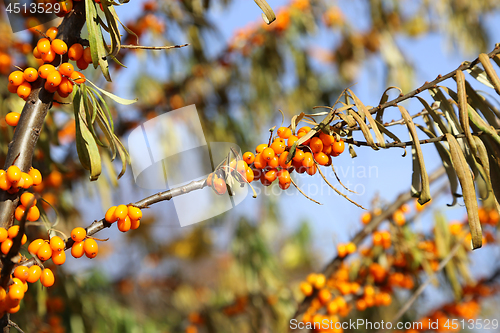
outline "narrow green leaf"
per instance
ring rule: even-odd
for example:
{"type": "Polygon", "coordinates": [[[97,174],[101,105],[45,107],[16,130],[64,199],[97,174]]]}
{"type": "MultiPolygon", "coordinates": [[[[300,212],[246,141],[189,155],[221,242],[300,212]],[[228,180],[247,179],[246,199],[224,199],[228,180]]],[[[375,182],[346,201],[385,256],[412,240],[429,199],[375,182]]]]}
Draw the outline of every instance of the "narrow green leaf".
{"type": "Polygon", "coordinates": [[[366,140],[367,144],[373,148],[374,150],[378,150],[380,149],[376,146],[372,136],[368,127],[362,118],[357,112],[353,110],[349,110],[349,114],[355,119],[359,126],[366,140]]]}
{"type": "Polygon", "coordinates": [[[489,87],[490,88],[494,89],[494,87],[489,81],[485,71],[481,68],[479,66],[475,66],[471,69],[466,70],[467,72],[479,82],[489,87]]]}
{"type": "Polygon", "coordinates": [[[102,35],[101,27],[99,23],[99,17],[96,10],[96,5],[93,0],[85,0],[86,16],[86,21],[87,27],[89,34],[89,41],[91,52],[94,68],[100,66],[103,74],[107,81],[111,81],[109,73],[109,66],[107,60],[106,61],[107,52],[104,46],[105,45],[105,41],[102,35]]]}
{"type": "Polygon", "coordinates": [[[273,11],[269,5],[266,1],[267,0],[255,0],[255,2],[261,9],[263,11],[262,16],[264,20],[268,25],[272,23],[272,22],[276,20],[276,17],[273,11]]]}
{"type": "Polygon", "coordinates": [[[478,206],[474,184],[470,170],[463,153],[455,137],[449,133],[446,133],[446,138],[449,144],[452,162],[457,174],[462,190],[465,205],[467,210],[469,226],[471,231],[472,241],[472,249],[476,249],[482,247],[482,232],[478,214],[478,206]]]}
{"type": "Polygon", "coordinates": [[[370,113],[368,109],[356,95],[349,89],[347,89],[347,90],[353,98],[356,106],[361,115],[363,120],[366,118],[370,124],[372,129],[374,132],[378,143],[381,148],[385,148],[386,146],[384,138],[381,132],[380,131],[379,127],[370,113]]]}
{"type": "Polygon", "coordinates": [[[459,118],[461,125],[466,137],[468,143],[473,155],[477,157],[477,149],[475,141],[472,136],[470,129],[469,121],[468,110],[469,105],[467,101],[467,96],[465,82],[465,77],[462,71],[458,70],[456,72],[457,91],[459,110],[459,118]]]}
{"type": "Polygon", "coordinates": [[[129,105],[134,103],[137,102],[137,98],[136,98],[132,100],[128,100],[117,96],[107,91],[100,88],[89,80],[87,78],[86,82],[88,82],[98,90],[102,93],[110,98],[116,102],[123,105],[129,105]]]}
{"type": "MultiPolygon", "coordinates": [[[[393,89],[397,89],[398,90],[400,94],[402,94],[402,90],[398,87],[394,86],[390,86],[392,87],[389,87],[384,91],[380,100],[379,105],[381,105],[387,102],[389,97],[388,94],[389,91],[393,89]]],[[[380,109],[377,113],[375,119],[381,123],[383,123],[383,114],[385,110],[386,109],[380,109]]]]}
{"type": "Polygon", "coordinates": [[[443,112],[446,118],[451,129],[451,133],[454,135],[461,134],[461,127],[457,118],[454,110],[452,105],[444,95],[441,90],[442,86],[438,88],[429,89],[429,92],[435,101],[440,102],[439,107],[443,112]]]}

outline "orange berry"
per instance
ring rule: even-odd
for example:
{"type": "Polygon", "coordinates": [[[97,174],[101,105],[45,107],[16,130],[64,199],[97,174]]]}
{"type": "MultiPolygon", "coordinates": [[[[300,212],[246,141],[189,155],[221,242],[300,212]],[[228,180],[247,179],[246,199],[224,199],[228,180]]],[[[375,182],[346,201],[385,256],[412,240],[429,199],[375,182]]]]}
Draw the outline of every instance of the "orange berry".
{"type": "Polygon", "coordinates": [[[25,189],[27,189],[33,185],[33,180],[31,176],[27,173],[23,172],[21,173],[21,177],[23,180],[24,181],[22,187],[25,189]]]}
{"type": "Polygon", "coordinates": [[[68,78],[64,77],[62,77],[61,82],[58,87],[58,90],[59,94],[65,95],[67,94],[69,95],[73,90],[74,83],[69,80],[68,78]]]}
{"type": "Polygon", "coordinates": [[[48,260],[52,256],[52,252],[53,252],[49,244],[45,242],[43,243],[39,249],[36,254],[40,260],[44,261],[48,260]]]}
{"type": "Polygon", "coordinates": [[[28,279],[29,275],[29,268],[21,265],[22,266],[17,266],[14,271],[14,276],[24,282],[28,279]]]}
{"type": "Polygon", "coordinates": [[[306,152],[305,154],[304,152],[304,158],[302,162],[302,165],[307,168],[311,167],[315,165],[314,162],[312,154],[310,152],[306,152]]]}
{"type": "Polygon", "coordinates": [[[338,305],[336,301],[332,301],[328,304],[327,309],[328,314],[333,315],[337,314],[338,312],[338,305]]]}
{"type": "Polygon", "coordinates": [[[279,140],[275,140],[271,145],[271,147],[270,147],[274,152],[277,156],[278,155],[284,152],[286,147],[286,145],[282,142],[279,140]]]}
{"type": "Polygon", "coordinates": [[[33,199],[33,201],[32,205],[36,205],[37,202],[35,198],[34,200],[34,196],[33,194],[29,192],[26,192],[22,194],[20,198],[21,204],[26,207],[29,205],[31,200],[33,199]]]}
{"type": "Polygon", "coordinates": [[[49,268],[45,268],[42,272],[40,279],[41,284],[45,287],[50,287],[54,284],[55,280],[53,273],[49,268]]]}
{"type": "Polygon", "coordinates": [[[350,242],[346,245],[346,250],[348,254],[352,254],[352,253],[356,252],[356,245],[354,243],[350,242]]]}
{"type": "Polygon", "coordinates": [[[81,70],[84,70],[88,68],[89,64],[85,61],[83,57],[79,59],[76,62],[77,67],[81,70]]]}
{"type": "Polygon", "coordinates": [[[65,251],[55,251],[57,252],[53,252],[52,256],[52,260],[55,265],[60,265],[64,264],[65,260],[66,260],[66,256],[65,251]]]}
{"type": "Polygon", "coordinates": [[[356,302],[356,307],[358,311],[364,311],[367,307],[366,301],[363,299],[358,299],[356,302]]]}
{"type": "Polygon", "coordinates": [[[225,179],[219,178],[218,179],[214,181],[214,187],[217,194],[221,195],[226,193],[227,189],[226,184],[224,180],[225,179]]]}
{"type": "Polygon", "coordinates": [[[50,246],[53,251],[59,252],[64,250],[65,248],[65,242],[58,236],[54,236],[50,238],[50,246]]]}
{"type": "Polygon", "coordinates": [[[344,258],[347,254],[346,244],[338,244],[337,247],[337,251],[338,255],[340,258],[344,258]]]}
{"type": "Polygon", "coordinates": [[[91,54],[91,50],[90,47],[86,47],[83,51],[83,59],[89,64],[93,62],[91,54]]]}
{"type": "Polygon", "coordinates": [[[77,66],[78,64],[78,60],[80,60],[82,58],[84,50],[82,45],[79,43],[74,43],[68,50],[68,56],[70,60],[77,61],[77,66]]]}
{"type": "Polygon", "coordinates": [[[115,212],[114,211],[114,216],[118,219],[123,219],[127,216],[128,212],[128,207],[125,205],[119,205],[118,207],[117,205],[115,212]]]}
{"type": "Polygon", "coordinates": [[[21,178],[21,171],[18,166],[13,165],[8,168],[6,173],[7,179],[9,182],[13,183],[17,183],[21,178]]]}
{"type": "Polygon", "coordinates": [[[372,217],[371,213],[370,212],[366,212],[361,216],[361,220],[363,224],[367,224],[371,221],[372,217]]]}
{"type": "Polygon", "coordinates": [[[76,242],[80,242],[84,240],[87,234],[85,229],[81,227],[75,227],[71,232],[71,238],[76,242]]]}
{"type": "Polygon", "coordinates": [[[23,234],[22,238],[21,239],[21,245],[23,245],[27,242],[27,238],[26,234],[23,234]]]}
{"type": "Polygon", "coordinates": [[[318,294],[318,299],[320,300],[321,304],[326,304],[331,298],[331,292],[326,289],[321,289],[319,293],[318,294]]]}
{"type": "Polygon", "coordinates": [[[294,157],[291,159],[296,162],[302,162],[304,160],[305,156],[304,152],[301,150],[296,148],[294,157]]]}
{"type": "Polygon", "coordinates": [[[277,179],[278,173],[277,169],[271,169],[265,173],[265,179],[270,183],[274,182],[277,179]]]}
{"type": "Polygon", "coordinates": [[[56,53],[51,49],[46,53],[41,55],[41,59],[46,63],[50,63],[54,61],[56,56],[56,53]]]}
{"type": "Polygon", "coordinates": [[[248,183],[252,182],[254,179],[254,173],[252,169],[248,168],[247,168],[245,173],[245,177],[248,183]]]}
{"type": "Polygon", "coordinates": [[[51,39],[55,39],[57,35],[58,31],[58,28],[54,27],[50,27],[46,32],[47,37],[49,37],[51,39]]]}
{"type": "Polygon", "coordinates": [[[318,164],[323,165],[327,165],[329,161],[329,157],[324,153],[323,152],[319,152],[314,154],[314,158],[318,164]]]}
{"type": "Polygon", "coordinates": [[[45,38],[41,38],[37,43],[37,48],[38,52],[42,55],[46,54],[51,49],[51,45],[49,39],[45,38]]]}
{"type": "Polygon", "coordinates": [[[287,143],[287,147],[290,148],[292,147],[294,143],[298,140],[298,137],[293,135],[291,135],[288,139],[287,143]]]}
{"type": "Polygon", "coordinates": [[[84,242],[82,241],[78,242],[76,242],[72,245],[71,252],[72,256],[76,258],[78,258],[82,257],[85,252],[84,249],[84,242]]]}
{"type": "Polygon", "coordinates": [[[7,86],[8,91],[11,93],[16,93],[17,95],[17,90],[18,86],[16,85],[14,85],[9,82],[7,86]]]}
{"type": "Polygon", "coordinates": [[[335,141],[335,142],[332,146],[332,156],[337,156],[341,154],[344,150],[345,148],[345,144],[343,140],[339,140],[341,141],[335,141]]]}
{"type": "Polygon", "coordinates": [[[268,148],[268,145],[266,144],[261,144],[257,146],[256,149],[256,153],[261,153],[264,149],[268,148]]]}
{"type": "Polygon", "coordinates": [[[13,72],[9,75],[8,80],[10,84],[18,86],[24,82],[25,80],[24,75],[25,74],[21,71],[18,70],[13,72]]]}
{"type": "Polygon", "coordinates": [[[38,76],[39,76],[44,79],[46,79],[51,72],[56,71],[55,67],[53,65],[49,64],[45,64],[41,66],[40,66],[38,70],[38,76]]]}
{"type": "Polygon", "coordinates": [[[106,212],[105,216],[105,220],[109,223],[117,222],[115,221],[118,219],[115,214],[115,213],[117,206],[111,206],[106,212]]]}
{"type": "Polygon", "coordinates": [[[0,249],[3,254],[7,255],[13,243],[12,239],[8,238],[6,240],[1,243],[0,249]]]}
{"type": "Polygon", "coordinates": [[[241,160],[240,160],[237,162],[236,171],[244,178],[246,174],[246,170],[248,167],[247,163],[245,161],[241,160]]]}
{"type": "Polygon", "coordinates": [[[285,190],[289,188],[291,184],[291,182],[287,182],[289,183],[279,183],[279,187],[283,190],[285,190]]]}
{"type": "Polygon", "coordinates": [[[28,211],[27,220],[33,222],[37,221],[40,217],[40,213],[38,208],[36,206],[32,206],[28,211]]]}
{"type": "Polygon", "coordinates": [[[74,66],[72,64],[68,63],[64,63],[59,66],[59,70],[60,74],[67,76],[71,76],[74,70],[74,66]]]}
{"type": "Polygon", "coordinates": [[[277,176],[280,184],[284,184],[291,183],[291,180],[289,172],[285,169],[281,169],[278,173],[277,176]]]}
{"type": "Polygon", "coordinates": [[[8,231],[4,228],[0,227],[0,243],[4,241],[8,238],[8,231]]]}
{"type": "Polygon", "coordinates": [[[41,268],[37,265],[34,265],[30,267],[28,271],[28,275],[27,282],[34,283],[39,279],[42,273],[42,272],[41,268]]]}
{"type": "Polygon", "coordinates": [[[254,166],[258,169],[262,169],[266,167],[267,165],[267,160],[263,158],[262,154],[260,153],[258,153],[255,158],[254,162],[254,166]]]}
{"type": "Polygon", "coordinates": [[[410,212],[411,210],[410,206],[406,203],[404,203],[400,208],[401,211],[406,214],[410,212]]]}
{"type": "Polygon", "coordinates": [[[17,95],[23,99],[27,99],[31,92],[31,84],[27,82],[24,82],[18,86],[17,91],[17,95]]]}
{"type": "Polygon", "coordinates": [[[118,219],[117,225],[118,229],[122,232],[126,232],[130,230],[131,226],[131,222],[129,217],[127,216],[126,215],[124,219],[118,219]]]}
{"type": "Polygon", "coordinates": [[[36,81],[38,77],[38,73],[36,69],[31,67],[28,68],[24,70],[23,76],[26,81],[31,82],[36,81]]]}
{"type": "Polygon", "coordinates": [[[313,153],[318,153],[322,151],[323,149],[323,143],[321,139],[317,137],[314,137],[310,139],[310,141],[309,145],[313,153]]]}
{"type": "Polygon", "coordinates": [[[14,225],[10,227],[9,228],[7,231],[8,235],[9,236],[7,237],[12,239],[16,237],[19,231],[19,225],[14,225]]]}
{"type": "Polygon", "coordinates": [[[31,168],[29,172],[27,173],[32,177],[33,181],[33,185],[38,186],[36,185],[40,185],[42,181],[42,177],[40,171],[34,168],[31,168]]]}
{"type": "Polygon", "coordinates": [[[392,218],[397,225],[402,226],[405,224],[406,220],[406,219],[403,212],[399,209],[397,209],[393,214],[392,218]]]}
{"type": "Polygon", "coordinates": [[[46,79],[46,84],[50,84],[50,86],[55,87],[59,86],[60,82],[61,84],[62,78],[61,73],[57,71],[52,71],[54,72],[49,73],[46,79]]]}
{"type": "Polygon", "coordinates": [[[80,84],[85,82],[86,80],[85,75],[77,71],[73,71],[73,72],[70,77],[74,82],[80,84]]]}
{"type": "Polygon", "coordinates": [[[20,301],[24,296],[24,287],[16,284],[12,285],[9,288],[8,296],[13,300],[15,300],[20,301]]]}
{"type": "MultiPolygon", "coordinates": [[[[17,126],[18,122],[19,122],[20,114],[16,112],[10,112],[6,115],[5,119],[6,123],[10,126],[14,126],[13,127],[17,126]]],[[[17,89],[16,90],[17,92],[17,89]]]]}
{"type": "Polygon", "coordinates": [[[320,138],[323,144],[324,149],[325,147],[333,145],[335,141],[335,138],[331,135],[329,135],[323,132],[320,132],[319,138],[320,138]]]}
{"type": "Polygon", "coordinates": [[[313,288],[311,284],[307,282],[304,281],[300,283],[300,289],[302,293],[306,296],[310,296],[313,292],[313,288]]]}
{"type": "Polygon", "coordinates": [[[88,258],[92,258],[91,259],[96,257],[98,253],[98,245],[96,241],[93,239],[89,238],[87,239],[86,239],[84,243],[84,248],[85,254],[88,258]]]}
{"type": "Polygon", "coordinates": [[[308,126],[305,126],[301,128],[298,130],[298,133],[302,132],[306,133],[310,131],[312,129],[308,126]]]}
{"type": "Polygon", "coordinates": [[[243,160],[249,165],[253,163],[255,159],[255,155],[254,154],[250,152],[247,152],[243,154],[243,160]]]}
{"type": "Polygon", "coordinates": [[[33,56],[37,59],[41,59],[41,55],[40,52],[39,52],[37,47],[36,46],[33,50],[33,56]]]}
{"type": "Polygon", "coordinates": [[[262,157],[267,161],[271,160],[274,156],[275,158],[275,153],[273,149],[271,148],[265,148],[262,152],[262,157]]]}
{"type": "Polygon", "coordinates": [[[140,220],[135,220],[131,219],[130,222],[131,224],[130,229],[132,230],[136,230],[140,225],[140,220]]]}
{"type": "Polygon", "coordinates": [[[316,277],[316,279],[313,284],[316,289],[322,289],[325,285],[326,281],[326,277],[322,274],[317,274],[316,277]]]}
{"type": "Polygon", "coordinates": [[[54,39],[51,44],[51,47],[54,52],[60,55],[66,54],[68,50],[67,46],[65,42],[59,39],[54,39]]]}
{"type": "Polygon", "coordinates": [[[277,132],[277,133],[280,138],[287,139],[292,135],[291,129],[287,127],[280,127],[277,132]]]}
{"type": "Polygon", "coordinates": [[[28,252],[32,254],[37,254],[40,248],[45,242],[43,239],[35,239],[29,244],[28,248],[28,252]]]}
{"type": "Polygon", "coordinates": [[[315,174],[317,170],[317,169],[316,165],[314,165],[311,167],[306,168],[306,172],[311,176],[315,174]]]}

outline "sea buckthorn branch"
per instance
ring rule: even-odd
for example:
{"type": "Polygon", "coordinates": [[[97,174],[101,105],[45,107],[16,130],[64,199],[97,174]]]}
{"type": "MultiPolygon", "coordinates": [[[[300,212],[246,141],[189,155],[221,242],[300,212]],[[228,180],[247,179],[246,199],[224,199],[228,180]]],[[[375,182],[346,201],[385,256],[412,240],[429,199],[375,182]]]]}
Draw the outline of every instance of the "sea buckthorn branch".
{"type": "MultiPolygon", "coordinates": [[[[13,139],[9,145],[4,168],[5,169],[14,164],[18,166],[22,171],[26,172],[30,169],[35,148],[37,142],[48,111],[51,106],[53,98],[53,93],[50,93],[41,86],[32,90],[24,106],[15,131],[13,139]]],[[[70,13],[66,15],[58,29],[57,37],[62,40],[71,43],[80,38],[80,32],[85,22],[85,18],[84,1],[75,2],[75,7],[70,13]]],[[[1,190],[0,197],[0,226],[6,228],[12,225],[14,220],[14,211],[19,201],[20,192],[11,194],[1,190]]]]}
{"type": "Polygon", "coordinates": [[[188,43],[184,44],[177,45],[163,46],[151,46],[131,45],[122,45],[119,47],[126,49],[136,49],[155,50],[165,50],[178,48],[182,48],[191,45],[188,43]]]}
{"type": "MultiPolygon", "coordinates": [[[[475,66],[481,62],[478,56],[477,58],[470,62],[465,61],[459,66],[454,70],[444,75],[439,74],[434,80],[429,82],[427,80],[423,85],[408,93],[403,95],[402,93],[396,98],[381,104],[368,110],[370,114],[374,114],[387,108],[392,106],[396,107],[399,103],[415,96],[426,90],[436,88],[438,84],[446,80],[454,77],[457,71],[465,71],[471,69],[475,66]]],[[[490,58],[492,58],[498,54],[500,54],[500,43],[497,43],[494,49],[486,55],[490,58]]],[[[348,124],[344,121],[341,121],[334,125],[335,128],[340,129],[344,128],[344,126],[348,124]]]]}
{"type": "MultiPolygon", "coordinates": [[[[207,179],[201,179],[203,180],[193,181],[183,186],[166,191],[157,193],[143,199],[135,203],[129,205],[142,209],[147,208],[151,205],[164,201],[168,201],[175,197],[189,193],[193,191],[202,189],[207,186],[207,179]]],[[[112,223],[107,222],[104,218],[100,220],[96,220],[85,229],[87,236],[91,236],[104,229],[111,227],[112,223]]],[[[37,263],[36,256],[19,264],[23,266],[30,267],[37,263]]],[[[72,238],[65,240],[65,250],[71,249],[71,248],[75,242],[72,238]]]]}
{"type": "MultiPolygon", "coordinates": [[[[376,216],[361,230],[352,238],[351,242],[356,246],[376,229],[384,221],[391,217],[393,213],[403,204],[412,198],[411,191],[398,195],[394,202],[384,209],[381,214],[376,216]]],[[[310,306],[312,301],[318,296],[318,290],[315,290],[311,295],[306,297],[299,305],[297,310],[292,319],[299,321],[310,306]]],[[[338,255],[323,269],[323,275],[327,277],[331,276],[341,265],[344,258],[338,255]]],[[[445,174],[445,169],[441,167],[429,175],[429,182],[431,183],[437,180],[445,174]]]]}

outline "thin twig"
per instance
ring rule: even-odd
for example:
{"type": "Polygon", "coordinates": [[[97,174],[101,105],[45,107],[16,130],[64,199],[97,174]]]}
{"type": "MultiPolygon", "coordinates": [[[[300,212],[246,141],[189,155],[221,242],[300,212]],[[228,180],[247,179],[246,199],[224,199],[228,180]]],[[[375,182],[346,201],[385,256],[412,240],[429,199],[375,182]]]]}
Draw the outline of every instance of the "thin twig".
{"type": "Polygon", "coordinates": [[[8,326],[13,327],[18,331],[22,333],[24,333],[24,331],[14,322],[9,319],[8,324],[8,326]]]}
{"type": "Polygon", "coordinates": [[[337,180],[342,187],[348,191],[355,194],[359,194],[358,193],[346,187],[342,182],[337,174],[333,164],[332,162],[331,167],[333,172],[337,180]]]}
{"type": "Polygon", "coordinates": [[[163,46],[151,46],[131,45],[121,45],[120,47],[124,49],[137,49],[156,50],[165,50],[169,49],[180,48],[185,47],[191,45],[188,43],[179,45],[163,46]]]}
{"type": "Polygon", "coordinates": [[[297,189],[300,193],[308,199],[320,205],[322,205],[321,203],[311,198],[304,193],[293,180],[291,177],[290,179],[292,183],[297,189]]]}

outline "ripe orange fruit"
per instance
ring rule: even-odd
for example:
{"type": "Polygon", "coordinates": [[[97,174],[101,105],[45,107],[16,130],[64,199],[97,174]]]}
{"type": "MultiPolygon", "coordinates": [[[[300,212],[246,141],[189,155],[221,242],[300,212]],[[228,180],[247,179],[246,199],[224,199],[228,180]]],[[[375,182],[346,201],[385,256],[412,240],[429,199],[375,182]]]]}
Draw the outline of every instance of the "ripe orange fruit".
{"type": "Polygon", "coordinates": [[[258,153],[255,158],[254,162],[254,166],[259,169],[262,169],[266,167],[267,165],[267,160],[264,158],[263,157],[261,153],[258,153]]]}
{"type": "Polygon", "coordinates": [[[308,282],[303,281],[303,282],[300,283],[300,289],[302,293],[306,296],[310,296],[313,292],[313,288],[311,284],[308,282]]]}
{"type": "Polygon", "coordinates": [[[214,181],[214,187],[217,194],[221,195],[226,193],[227,189],[225,181],[221,178],[218,178],[218,179],[214,181]]]}
{"type": "Polygon", "coordinates": [[[130,229],[132,230],[136,230],[140,225],[140,220],[135,220],[131,219],[130,222],[131,224],[130,229]]]}
{"type": "Polygon", "coordinates": [[[313,153],[318,153],[322,151],[323,149],[323,143],[321,139],[317,137],[314,137],[310,139],[310,141],[309,145],[313,153]]]}
{"type": "Polygon", "coordinates": [[[117,225],[118,229],[122,232],[126,232],[130,230],[131,226],[131,222],[129,217],[127,216],[126,215],[124,219],[118,219],[117,225]]]}
{"type": "Polygon", "coordinates": [[[349,242],[346,246],[346,250],[348,254],[352,254],[352,253],[356,252],[356,248],[357,248],[355,244],[351,242],[349,242]]]}
{"type": "Polygon", "coordinates": [[[55,280],[53,273],[49,268],[45,268],[42,272],[40,279],[41,284],[45,287],[50,287],[54,284],[55,280]]]}
{"type": "Polygon", "coordinates": [[[41,55],[41,59],[46,63],[50,63],[54,61],[56,56],[56,54],[51,48],[50,50],[46,52],[47,53],[41,55]]]}
{"type": "Polygon", "coordinates": [[[339,140],[341,141],[335,141],[335,142],[332,146],[332,156],[337,156],[341,154],[344,150],[345,148],[345,144],[343,140],[339,140]]]}
{"type": "Polygon", "coordinates": [[[60,55],[66,54],[68,50],[67,46],[65,42],[59,39],[54,39],[51,44],[51,47],[54,52],[60,55]]]}
{"type": "Polygon", "coordinates": [[[253,163],[255,159],[255,155],[254,154],[250,152],[247,152],[243,154],[243,160],[249,165],[253,163]]]}
{"type": "Polygon", "coordinates": [[[65,242],[58,236],[54,236],[50,238],[50,246],[53,251],[60,252],[64,250],[65,248],[65,242]]]}
{"type": "Polygon", "coordinates": [[[294,157],[291,159],[296,162],[302,162],[304,160],[305,156],[304,152],[302,150],[298,149],[296,149],[294,157]]]}
{"type": "Polygon", "coordinates": [[[82,56],[81,58],[76,61],[76,62],[77,67],[81,70],[84,70],[88,68],[89,64],[89,63],[86,62],[82,56]]]}
{"type": "Polygon", "coordinates": [[[51,72],[56,71],[55,67],[53,65],[49,64],[45,64],[41,66],[40,66],[38,70],[38,76],[39,76],[44,79],[46,79],[51,72]]]}
{"type": "Polygon", "coordinates": [[[31,92],[31,84],[25,81],[26,82],[24,82],[18,86],[17,91],[18,96],[24,99],[28,98],[31,92]]]}
{"type": "Polygon", "coordinates": [[[114,213],[115,213],[117,206],[112,206],[106,211],[105,216],[105,220],[110,223],[116,222],[117,218],[114,213]]]}
{"type": "Polygon", "coordinates": [[[24,287],[16,284],[12,285],[9,288],[8,296],[13,300],[15,300],[20,301],[24,296],[24,287]]]}
{"type": "Polygon", "coordinates": [[[277,133],[280,138],[287,139],[292,135],[291,129],[287,127],[280,127],[277,132],[277,133]]]}
{"type": "Polygon", "coordinates": [[[30,267],[28,271],[28,275],[27,282],[34,283],[39,279],[42,273],[42,272],[41,268],[37,265],[34,265],[30,267]]]}
{"type": "Polygon", "coordinates": [[[337,251],[338,255],[340,258],[344,258],[347,254],[346,244],[338,244],[337,247],[337,251]]]}
{"type": "MultiPolygon", "coordinates": [[[[27,189],[33,185],[33,180],[31,176],[27,173],[23,172],[21,174],[21,178],[23,181],[22,188],[27,189]]],[[[17,183],[20,184],[21,184],[21,180],[17,183]]]]}
{"type": "Polygon", "coordinates": [[[14,85],[9,82],[7,86],[8,91],[11,93],[16,93],[17,95],[17,90],[18,86],[14,85]]]}
{"type": "Polygon", "coordinates": [[[287,143],[287,147],[290,148],[292,147],[294,143],[298,140],[298,137],[293,135],[291,135],[288,139],[287,143]]]}
{"type": "Polygon", "coordinates": [[[37,254],[37,253],[42,245],[45,243],[43,239],[35,239],[29,244],[28,248],[28,252],[32,254],[37,254]]]}
{"type": "Polygon", "coordinates": [[[8,181],[12,183],[17,183],[21,178],[21,171],[18,166],[12,165],[7,169],[6,176],[8,181]]]}
{"type": "Polygon", "coordinates": [[[36,206],[32,206],[28,211],[27,220],[33,222],[37,221],[40,217],[40,213],[38,208],[36,206]]]}
{"type": "Polygon", "coordinates": [[[58,28],[54,27],[50,27],[46,32],[47,37],[48,37],[53,40],[54,39],[56,38],[58,32],[58,28]]]}
{"type": "Polygon", "coordinates": [[[361,220],[363,224],[367,224],[371,221],[372,217],[371,213],[369,212],[365,212],[363,215],[362,213],[361,220]]]}
{"type": "Polygon", "coordinates": [[[80,242],[84,240],[86,236],[86,231],[84,228],[80,227],[75,227],[71,232],[71,238],[76,242],[80,242]]]}
{"type": "Polygon", "coordinates": [[[278,173],[277,169],[271,169],[265,173],[265,179],[270,183],[274,182],[277,178],[278,177],[278,173]]]}
{"type": "Polygon", "coordinates": [[[277,156],[278,155],[284,152],[286,147],[286,146],[283,142],[279,140],[275,140],[271,145],[271,147],[270,147],[274,152],[277,156]]]}
{"type": "Polygon", "coordinates": [[[245,173],[245,177],[248,183],[252,182],[253,181],[255,177],[254,178],[254,173],[252,169],[251,168],[247,168],[245,173]]]}
{"type": "Polygon", "coordinates": [[[13,242],[12,239],[8,238],[3,242],[2,241],[0,248],[1,252],[6,256],[12,246],[13,242]]]}
{"type": "Polygon", "coordinates": [[[84,242],[82,241],[78,242],[76,242],[72,245],[71,252],[72,256],[76,258],[78,258],[82,257],[85,252],[84,249],[84,242]]]}
{"type": "Polygon", "coordinates": [[[93,62],[92,59],[90,47],[86,47],[83,51],[83,59],[89,64],[93,62]]]}
{"type": "Polygon", "coordinates": [[[96,241],[93,239],[89,238],[84,241],[84,247],[85,255],[89,258],[95,258],[98,253],[98,245],[96,241]]]}
{"type": "Polygon", "coordinates": [[[42,177],[40,171],[34,168],[31,168],[28,174],[32,177],[33,181],[33,185],[38,186],[36,185],[40,185],[42,181],[42,177]]]}
{"type": "Polygon", "coordinates": [[[120,205],[118,206],[117,206],[115,211],[114,212],[114,216],[118,219],[123,219],[127,216],[129,211],[127,206],[125,205],[120,205]]]}
{"type": "Polygon", "coordinates": [[[50,41],[46,38],[41,38],[37,43],[37,49],[38,51],[42,56],[51,50],[51,45],[50,41]]]}
{"type": "Polygon", "coordinates": [[[318,294],[318,299],[320,300],[321,304],[326,304],[331,298],[331,294],[329,290],[325,289],[321,289],[319,293],[318,294]]]}
{"type": "Polygon", "coordinates": [[[37,59],[41,59],[41,55],[40,52],[39,52],[37,47],[36,46],[33,50],[33,56],[37,59]]]}
{"type": "MultiPolygon", "coordinates": [[[[19,122],[20,114],[16,112],[10,112],[6,115],[5,119],[6,123],[10,126],[14,126],[13,127],[17,126],[18,122],[19,122]]],[[[16,90],[17,92],[17,89],[16,90]]]]}
{"type": "Polygon", "coordinates": [[[256,153],[261,153],[264,149],[268,148],[268,145],[266,144],[261,144],[257,146],[256,149],[256,153]]]}
{"type": "Polygon", "coordinates": [[[307,168],[311,167],[315,165],[314,162],[312,154],[310,152],[306,152],[305,154],[304,152],[304,158],[302,162],[302,165],[307,168]]]}
{"type": "Polygon", "coordinates": [[[29,192],[26,192],[22,194],[20,198],[21,204],[26,207],[29,205],[31,200],[33,199],[32,205],[36,205],[37,202],[35,198],[34,200],[34,196],[33,194],[29,192]]]}
{"type": "Polygon", "coordinates": [[[60,265],[64,264],[65,260],[66,260],[66,256],[65,251],[55,251],[57,252],[53,252],[52,256],[52,260],[55,265],[60,265]]]}
{"type": "Polygon", "coordinates": [[[45,242],[43,243],[39,249],[36,254],[40,260],[44,261],[48,260],[52,256],[52,252],[53,252],[49,244],[45,242]]]}
{"type": "Polygon", "coordinates": [[[277,176],[280,184],[287,184],[291,183],[291,180],[289,172],[285,169],[281,169],[278,173],[277,176]]]}
{"type": "Polygon", "coordinates": [[[262,151],[262,155],[261,156],[267,161],[271,160],[274,156],[275,158],[275,153],[273,149],[271,148],[266,148],[262,151]]]}
{"type": "Polygon", "coordinates": [[[14,276],[24,282],[28,279],[29,275],[29,268],[25,266],[17,266],[14,271],[14,276]]]}
{"type": "Polygon", "coordinates": [[[9,227],[8,231],[7,229],[8,237],[12,239],[16,237],[19,231],[19,225],[14,225],[10,227],[9,227]]]}
{"type": "Polygon", "coordinates": [[[397,209],[393,214],[393,216],[392,217],[395,223],[400,226],[404,225],[406,221],[406,219],[403,212],[399,209],[397,209]]]}
{"type": "Polygon", "coordinates": [[[82,58],[84,50],[82,45],[79,43],[74,43],[68,50],[68,56],[70,60],[77,61],[77,66],[78,64],[78,60],[80,60],[82,58]]]}
{"type": "Polygon", "coordinates": [[[61,73],[57,71],[52,71],[54,72],[49,73],[46,79],[46,84],[48,84],[53,87],[57,87],[61,83],[62,79],[61,73]]]}
{"type": "Polygon", "coordinates": [[[26,81],[31,82],[36,81],[38,77],[38,73],[36,69],[31,67],[24,69],[24,71],[23,76],[26,81]]]}
{"type": "Polygon", "coordinates": [[[280,167],[286,169],[291,167],[292,163],[292,161],[288,162],[288,164],[285,164],[288,156],[289,152],[285,151],[280,155],[278,159],[280,167]]]}
{"type": "Polygon", "coordinates": [[[310,175],[312,176],[313,175],[316,173],[317,169],[316,165],[314,165],[311,167],[306,168],[306,172],[310,175]]]}
{"type": "Polygon", "coordinates": [[[331,135],[329,135],[323,132],[320,132],[319,137],[321,140],[323,144],[324,149],[325,147],[333,145],[334,141],[335,143],[335,138],[331,135]]]}
{"type": "Polygon", "coordinates": [[[8,231],[4,228],[0,228],[0,243],[7,239],[8,237],[8,231]]]}
{"type": "Polygon", "coordinates": [[[325,285],[326,281],[326,277],[322,274],[317,274],[315,279],[314,284],[313,284],[316,289],[322,289],[325,285]]]}
{"type": "Polygon", "coordinates": [[[327,165],[329,161],[329,157],[324,153],[323,152],[319,152],[314,154],[314,158],[318,164],[323,165],[327,165]]]}
{"type": "Polygon", "coordinates": [[[74,66],[72,64],[68,63],[64,63],[59,66],[59,70],[60,74],[67,76],[71,76],[74,70],[74,66]]]}
{"type": "Polygon", "coordinates": [[[85,82],[86,80],[85,75],[77,71],[73,71],[73,72],[70,77],[74,82],[80,84],[85,82]]]}

